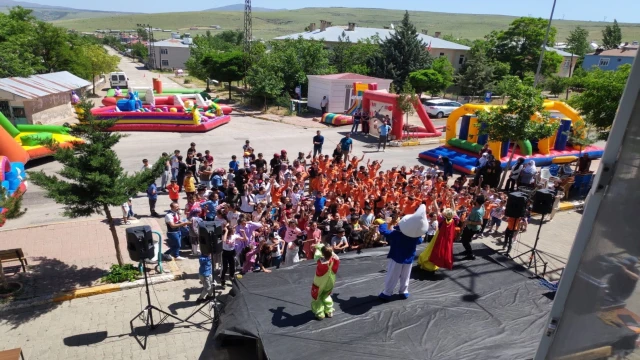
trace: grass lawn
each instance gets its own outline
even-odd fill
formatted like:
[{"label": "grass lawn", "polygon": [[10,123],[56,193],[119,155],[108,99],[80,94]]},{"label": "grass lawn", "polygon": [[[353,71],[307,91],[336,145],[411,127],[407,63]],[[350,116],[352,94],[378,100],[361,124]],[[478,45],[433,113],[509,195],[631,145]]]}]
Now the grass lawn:
[{"label": "grass lawn", "polygon": [[[404,10],[361,9],[352,8],[304,8],[306,9],[269,12],[258,12],[253,14],[253,37],[267,40],[279,36],[303,31],[313,21],[318,27],[321,19],[330,21],[335,25],[345,25],[349,22],[356,22],[357,26],[381,28],[390,24],[399,24],[404,14]],[[137,23],[147,23],[162,29],[191,33],[193,35],[204,33],[210,25],[221,25],[222,30],[210,29],[214,34],[226,29],[243,30],[243,12],[225,12],[203,11],[196,12],[122,15],[88,19],[78,19],[54,21],[54,24],[79,31],[93,31],[99,29],[135,29]],[[493,30],[505,29],[516,17],[497,15],[475,15],[411,11],[411,19],[418,29],[427,29],[430,35],[437,31],[462,38],[475,39],[481,38]],[[577,25],[589,30],[589,39],[598,41],[602,38],[601,31],[608,23],[586,21],[554,20],[554,25],[558,30],[557,40],[562,42]],[[624,41],[640,40],[640,24],[632,24],[620,23]],[[170,38],[170,32],[156,32],[154,35],[156,39]],[[191,27],[198,27],[198,30],[190,30]]]}]

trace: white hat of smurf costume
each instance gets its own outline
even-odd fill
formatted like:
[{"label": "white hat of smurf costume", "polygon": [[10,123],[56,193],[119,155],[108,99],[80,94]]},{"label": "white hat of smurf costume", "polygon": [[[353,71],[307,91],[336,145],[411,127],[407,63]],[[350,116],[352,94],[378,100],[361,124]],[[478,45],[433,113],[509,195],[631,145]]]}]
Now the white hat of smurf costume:
[{"label": "white hat of smurf costume", "polygon": [[426,215],[426,206],[422,203],[415,213],[410,215],[406,215],[399,221],[398,225],[401,231],[404,235],[409,237],[416,238],[422,236],[427,232],[429,228],[429,224]]}]

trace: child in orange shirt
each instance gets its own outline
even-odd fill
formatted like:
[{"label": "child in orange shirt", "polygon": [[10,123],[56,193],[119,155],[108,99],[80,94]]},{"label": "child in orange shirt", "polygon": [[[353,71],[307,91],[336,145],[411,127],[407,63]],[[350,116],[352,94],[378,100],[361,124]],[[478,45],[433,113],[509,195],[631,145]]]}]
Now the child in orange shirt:
[{"label": "child in orange shirt", "polygon": [[170,183],[167,187],[168,194],[171,201],[177,203],[179,199],[180,195],[179,196],[180,188],[176,179],[172,179]]}]

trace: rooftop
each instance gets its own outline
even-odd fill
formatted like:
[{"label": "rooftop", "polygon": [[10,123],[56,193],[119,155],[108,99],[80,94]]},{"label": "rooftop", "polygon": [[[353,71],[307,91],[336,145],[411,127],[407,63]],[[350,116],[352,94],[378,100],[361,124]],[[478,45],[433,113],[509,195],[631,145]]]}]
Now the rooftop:
[{"label": "rooftop", "polygon": [[550,47],[547,46],[546,49],[548,51],[556,52],[558,54],[564,57],[572,57],[573,55],[574,54],[556,48]]},{"label": "rooftop", "polygon": [[27,78],[12,77],[0,79],[0,89],[26,99],[33,99],[44,96],[59,93],[71,91],[90,85],[89,82],[74,75],[66,71],[31,76]]},{"label": "rooftop", "polygon": [[181,39],[169,39],[165,40],[154,42],[154,46],[169,47],[183,48],[187,48],[191,46],[190,45],[183,43],[185,42]]},{"label": "rooftop", "polygon": [[[277,37],[274,40],[295,39],[301,37],[308,40],[323,40],[327,42],[338,42],[338,39],[344,32],[351,42],[357,42],[361,40],[365,40],[377,35],[383,40],[389,37],[395,31],[390,29],[369,28],[356,26],[352,31],[347,30],[347,27],[341,26],[328,26],[324,32],[319,29]],[[431,48],[440,49],[465,50],[469,50],[469,47],[427,35],[421,34],[417,36],[427,45],[431,44]]]},{"label": "rooftop", "polygon": [[308,75],[308,77],[313,77],[321,79],[342,80],[378,80],[379,78],[364,75],[352,73],[340,73],[342,74],[320,75]]},{"label": "rooftop", "polygon": [[589,56],[605,56],[628,57],[634,57],[637,55],[638,51],[638,47],[636,46],[632,48],[629,47],[621,49],[613,49],[605,50],[599,53],[597,52],[589,54],[586,55]]}]

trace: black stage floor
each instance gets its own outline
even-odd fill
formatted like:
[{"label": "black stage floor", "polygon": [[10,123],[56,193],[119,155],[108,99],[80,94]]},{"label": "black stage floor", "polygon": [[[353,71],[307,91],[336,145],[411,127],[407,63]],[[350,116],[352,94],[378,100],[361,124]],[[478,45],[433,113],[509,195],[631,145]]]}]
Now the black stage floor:
[{"label": "black stage floor", "polygon": [[[215,337],[224,344],[232,340],[246,346],[256,346],[258,340],[268,359],[280,360],[293,359],[434,359],[442,360],[487,359],[524,359],[533,358],[551,307],[551,300],[544,295],[549,291],[539,284],[539,280],[527,278],[531,275],[511,260],[480,244],[474,244],[477,260],[456,262],[453,270],[431,276],[414,265],[409,290],[412,296],[407,300],[401,300],[398,295],[389,303],[381,303],[376,296],[382,291],[387,264],[387,249],[371,249],[358,254],[343,254],[333,294],[336,312],[333,318],[317,321],[310,310],[311,297],[310,292],[316,263],[309,261],[268,273],[249,273],[237,281],[229,297]],[[454,244],[454,254],[462,251],[460,244]]]}]

